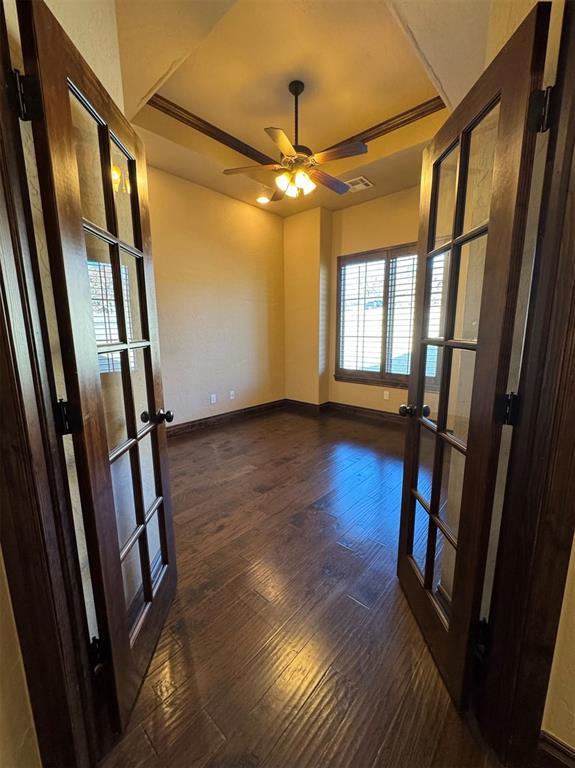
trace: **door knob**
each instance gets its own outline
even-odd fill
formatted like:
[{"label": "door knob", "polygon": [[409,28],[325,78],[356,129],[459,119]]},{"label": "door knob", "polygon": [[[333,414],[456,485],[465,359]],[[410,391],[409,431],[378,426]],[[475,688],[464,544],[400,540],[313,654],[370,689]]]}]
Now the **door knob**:
[{"label": "door knob", "polygon": [[415,415],[416,411],[415,406],[411,405],[406,405],[404,404],[399,407],[399,415],[403,417],[411,416]]},{"label": "door knob", "polygon": [[422,410],[422,415],[423,417],[427,418],[430,416],[431,410],[430,406],[428,405],[423,405]]},{"label": "door knob", "polygon": [[174,420],[174,413],[170,410],[165,411],[162,409],[158,409],[156,416],[156,422],[161,423],[164,421],[170,423]]},{"label": "door knob", "polygon": [[148,411],[146,410],[141,413],[140,418],[142,422],[147,423],[150,421],[150,415]]}]

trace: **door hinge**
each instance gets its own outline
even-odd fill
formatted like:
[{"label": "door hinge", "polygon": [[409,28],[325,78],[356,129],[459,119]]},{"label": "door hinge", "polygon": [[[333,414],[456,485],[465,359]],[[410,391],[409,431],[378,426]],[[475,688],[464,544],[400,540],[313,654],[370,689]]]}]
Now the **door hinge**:
[{"label": "door hinge", "polygon": [[505,411],[504,414],[503,424],[510,425],[516,425],[518,420],[519,408],[519,398],[516,392],[511,392],[506,395]]},{"label": "door hinge", "polygon": [[19,117],[22,121],[31,121],[42,117],[42,108],[39,88],[37,79],[31,75],[23,75],[18,69],[14,69],[12,82],[14,103],[18,113]]},{"label": "door hinge", "polygon": [[529,100],[528,117],[528,126],[530,131],[538,133],[544,133],[550,128],[550,118],[552,102],[552,97],[554,89],[553,86],[549,86],[542,90],[537,90],[532,92]]},{"label": "door hinge", "polygon": [[78,409],[67,401],[60,399],[54,406],[54,414],[57,432],[61,435],[66,435],[80,432],[82,429],[82,420],[81,415]]},{"label": "door hinge", "polygon": [[89,656],[90,664],[94,673],[97,674],[105,663],[109,660],[109,656],[106,644],[98,638],[94,636],[91,640],[89,647]]},{"label": "door hinge", "polygon": [[497,422],[502,424],[515,426],[518,422],[519,412],[519,397],[515,392],[511,392],[504,395],[500,395],[496,401],[495,414]]},{"label": "door hinge", "polygon": [[489,625],[486,619],[481,619],[475,623],[472,627],[470,638],[471,652],[473,657],[481,668],[485,668],[489,651],[490,639]]}]

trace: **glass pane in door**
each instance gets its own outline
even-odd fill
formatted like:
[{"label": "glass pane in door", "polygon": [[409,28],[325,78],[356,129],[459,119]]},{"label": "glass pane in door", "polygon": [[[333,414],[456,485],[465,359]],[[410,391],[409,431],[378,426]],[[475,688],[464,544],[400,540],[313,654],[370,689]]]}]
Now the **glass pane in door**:
[{"label": "glass pane in door", "polygon": [[161,546],[160,529],[159,512],[155,512],[146,527],[148,542],[148,548],[151,577],[154,583],[162,564]]},{"label": "glass pane in door", "polygon": [[121,564],[124,589],[125,603],[130,625],[132,627],[144,604],[143,587],[143,580],[142,576],[139,541],[136,541],[130,549]]},{"label": "glass pane in door", "polygon": [[83,217],[103,229],[107,229],[100,147],[100,131],[99,124],[95,118],[73,93],[70,93],[70,103],[74,144],[78,169],[81,207]]},{"label": "glass pane in door", "polygon": [[429,515],[422,505],[415,499],[413,537],[411,549],[411,555],[420,573],[422,579],[424,578],[429,525]]},{"label": "glass pane in door", "polygon": [[475,365],[475,350],[453,349],[451,366],[446,431],[458,440],[465,444],[468,437],[469,422]]},{"label": "glass pane in door", "polygon": [[450,251],[428,258],[427,269],[428,270],[426,303],[427,313],[427,337],[431,339],[443,338],[445,334],[445,324],[446,318],[445,314],[447,298],[447,282],[450,260]]},{"label": "glass pane in door", "polygon": [[156,491],[156,482],[153,451],[154,447],[151,433],[149,433],[139,440],[138,444],[140,460],[142,489],[143,494],[144,510],[149,510],[156,500],[157,496]]},{"label": "glass pane in door", "polygon": [[419,456],[417,482],[417,489],[422,498],[429,504],[431,497],[431,491],[436,437],[432,431],[421,425],[420,429]]},{"label": "glass pane in door", "polygon": [[99,238],[90,234],[86,234],[87,262],[94,330],[98,346],[118,343],[120,339],[118,316],[115,297],[113,269],[109,245]]},{"label": "glass pane in door", "polygon": [[99,353],[98,357],[101,387],[106,425],[108,444],[110,452],[126,440],[128,436],[125,407],[122,368],[122,358],[125,353],[117,352]]},{"label": "glass pane in door", "polygon": [[465,244],[460,250],[457,298],[455,315],[454,338],[467,341],[476,341],[478,337],[479,323],[485,263],[487,236],[483,236]]},{"label": "glass pane in door", "polygon": [[435,345],[427,345],[424,349],[423,354],[424,368],[424,383],[422,409],[421,413],[426,419],[435,425],[437,424],[439,400],[439,387],[440,383],[443,357],[443,348]]},{"label": "glass pane in door", "polygon": [[137,525],[133,486],[130,452],[125,452],[111,464],[111,471],[114,501],[118,534],[118,538],[120,549],[124,546],[135,530]]},{"label": "glass pane in door", "polygon": [[140,259],[122,249],[120,251],[120,258],[123,296],[127,335],[129,341],[137,341],[143,338],[142,326],[140,308],[138,270]]},{"label": "glass pane in door", "polygon": [[113,139],[110,143],[111,177],[116,213],[118,236],[121,240],[129,245],[134,245],[134,227],[132,211],[132,194],[129,161],[125,154]]},{"label": "glass pane in door", "polygon": [[150,414],[147,389],[147,380],[148,350],[141,348],[132,348],[130,351],[130,370],[134,402],[137,430],[146,426],[147,420],[145,414]]},{"label": "glass pane in door", "polygon": [[460,151],[458,144],[440,162],[437,168],[436,197],[436,207],[434,249],[451,240],[453,232],[458,168]]},{"label": "glass pane in door", "polygon": [[498,103],[476,126],[471,132],[470,137],[464,220],[464,233],[484,224],[488,221],[491,203],[491,195],[496,144],[500,110]]},{"label": "glass pane in door", "polygon": [[435,552],[432,593],[435,599],[445,616],[449,619],[450,613],[450,609],[453,593],[455,568],[456,550],[444,535],[438,527],[436,533]]},{"label": "glass pane in door", "polygon": [[445,442],[443,442],[443,449],[441,477],[441,483],[438,515],[456,538],[458,536],[465,465],[465,455]]}]

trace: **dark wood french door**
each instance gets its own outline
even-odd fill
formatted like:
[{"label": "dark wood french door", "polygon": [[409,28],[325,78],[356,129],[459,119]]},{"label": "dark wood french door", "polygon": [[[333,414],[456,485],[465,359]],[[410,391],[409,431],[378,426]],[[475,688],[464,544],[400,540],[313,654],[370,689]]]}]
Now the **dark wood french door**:
[{"label": "dark wood french door", "polygon": [[424,153],[421,195],[418,278],[412,372],[409,387],[409,403],[399,411],[408,418],[398,571],[400,582],[454,700],[463,706],[470,667],[470,645],[479,621],[502,428],[505,418],[506,394],[536,129],[533,92],[541,87],[549,14],[548,4],[538,4],[439,131]]},{"label": "dark wood french door", "polygon": [[87,622],[92,640],[94,674],[112,702],[116,731],[125,726],[175,590],[176,572],[167,460],[165,421],[172,416],[163,410],[144,153],[141,142],[42,1],[19,2],[18,10],[27,76],[37,79],[39,103],[34,106],[33,128],[67,400],[67,406],[58,408],[63,431],[71,430],[89,569],[83,576],[89,583],[93,606],[87,606]]}]

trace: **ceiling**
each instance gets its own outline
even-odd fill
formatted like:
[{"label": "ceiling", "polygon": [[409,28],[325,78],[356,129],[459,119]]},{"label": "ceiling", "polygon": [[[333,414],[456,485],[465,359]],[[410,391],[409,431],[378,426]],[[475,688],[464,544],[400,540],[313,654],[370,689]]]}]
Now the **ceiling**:
[{"label": "ceiling", "polygon": [[[187,57],[178,49],[178,64],[167,70],[168,57],[156,60],[155,76],[159,94],[273,158],[280,155],[263,130],[266,126],[281,126],[293,139],[293,99],[286,88],[291,79],[302,79],[307,87],[300,99],[300,141],[317,151],[411,108],[438,95],[415,49],[383,0],[237,0],[233,2],[218,2],[216,15],[206,16],[205,3],[187,3],[188,15],[197,4],[203,15],[196,25],[196,40]],[[253,161],[147,105],[133,118],[144,139],[150,164],[254,205],[262,186],[259,178],[273,185],[273,177],[223,177],[223,168],[250,165]],[[444,110],[369,143],[368,155],[324,165],[325,170],[344,179],[365,175],[374,185],[373,189],[341,196],[319,188],[306,198],[271,204],[266,208],[283,216],[320,205],[335,210],[418,184],[422,147],[447,117]],[[119,0],[119,8],[132,0]]]}]

